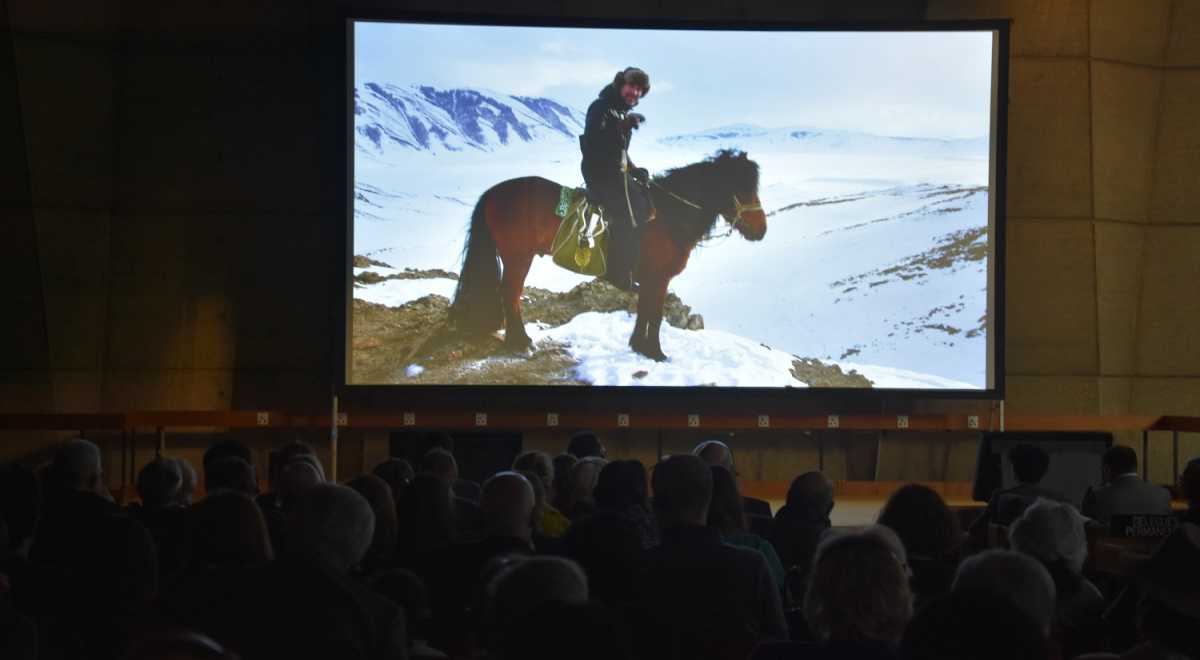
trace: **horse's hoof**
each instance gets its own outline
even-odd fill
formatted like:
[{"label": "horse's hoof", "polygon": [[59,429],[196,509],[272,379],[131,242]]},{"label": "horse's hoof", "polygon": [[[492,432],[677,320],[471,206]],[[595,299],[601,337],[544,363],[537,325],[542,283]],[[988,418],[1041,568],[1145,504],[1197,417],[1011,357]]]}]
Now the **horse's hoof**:
[{"label": "horse's hoof", "polygon": [[533,348],[533,343],[530,338],[526,337],[504,342],[504,351],[519,355],[528,355],[532,354]]}]

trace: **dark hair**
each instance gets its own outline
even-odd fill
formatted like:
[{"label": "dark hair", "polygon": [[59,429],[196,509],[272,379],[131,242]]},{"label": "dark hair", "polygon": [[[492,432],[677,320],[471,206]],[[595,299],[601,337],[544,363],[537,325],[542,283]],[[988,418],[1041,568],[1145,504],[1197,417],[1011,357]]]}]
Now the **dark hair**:
[{"label": "dark hair", "polygon": [[434,447],[424,454],[421,461],[421,472],[424,473],[445,477],[457,468],[456,462],[451,452],[440,447]]},{"label": "dark hair", "polygon": [[191,539],[191,553],[193,562],[205,566],[256,566],[272,561],[274,553],[264,516],[256,503],[245,494],[231,490],[210,494],[192,507],[189,518],[189,528]]},{"label": "dark hair", "polygon": [[93,528],[95,535],[89,538],[89,546],[79,572],[83,593],[104,594],[113,598],[106,598],[107,606],[122,609],[139,608],[152,600],[158,592],[158,560],[153,538],[142,523],[126,515],[110,514],[101,517]]},{"label": "dark hair", "polygon": [[708,526],[717,530],[724,536],[732,535],[745,532],[746,526],[742,497],[738,490],[736,482],[731,472],[723,466],[712,464],[709,468],[713,478],[713,487],[711,501],[708,512]]},{"label": "dark hair", "polygon": [[399,492],[408,486],[415,476],[415,472],[410,462],[402,458],[391,457],[377,465],[372,472],[376,476],[384,480],[392,490],[393,498],[397,497]]},{"label": "dark hair", "polygon": [[258,494],[258,488],[255,478],[253,466],[240,458],[231,455],[209,463],[205,470],[205,488],[207,493],[212,493],[224,490],[230,490],[253,496]]},{"label": "dark hair", "polygon": [[1049,468],[1050,456],[1044,449],[1030,444],[1018,444],[1007,451],[1007,456],[1017,480],[1022,483],[1035,484],[1043,479]]},{"label": "dark hair", "polygon": [[713,490],[713,477],[708,465],[701,458],[691,455],[685,454],[671,456],[658,463],[653,471],[652,480],[654,495],[654,506],[660,517],[669,519],[661,522],[673,523],[670,519],[682,513],[706,511],[711,501]]},{"label": "dark hair", "polygon": [[1134,450],[1130,447],[1119,445],[1114,445],[1105,452],[1102,459],[1102,465],[1108,468],[1113,476],[1124,474],[1137,471],[1137,456]]},{"label": "dark hair", "polygon": [[386,482],[378,476],[367,474],[352,479],[346,485],[356,491],[366,499],[374,513],[375,519],[372,541],[364,562],[369,565],[379,565],[392,559],[398,542],[398,526],[395,501],[390,488]]},{"label": "dark hair", "polygon": [[8,526],[8,547],[0,547],[0,554],[4,554],[7,549],[16,547],[32,536],[40,515],[41,499],[41,489],[37,478],[31,470],[15,464],[0,466],[0,515]]},{"label": "dark hair", "polygon": [[216,461],[224,458],[233,457],[238,458],[252,465],[252,457],[249,448],[241,442],[233,439],[226,439],[217,441],[211,444],[204,454],[202,463],[205,471],[209,470],[211,464]]},{"label": "dark hair", "polygon": [[1007,599],[987,592],[964,590],[955,592],[931,602],[919,610],[905,631],[900,647],[900,657],[906,660],[1010,660],[1017,657],[1026,660],[1042,660],[1049,657],[1047,642],[1037,622]]},{"label": "dark hair", "polygon": [[927,559],[940,560],[952,556],[961,543],[961,528],[957,518],[938,493],[927,487],[916,484],[908,484],[896,490],[888,499],[878,518],[878,523],[891,528],[901,539],[910,559]]},{"label": "dark hair", "polygon": [[449,482],[436,476],[419,474],[397,499],[397,512],[399,549],[403,554],[410,555],[423,551],[446,546],[454,540],[455,521],[452,490]]},{"label": "dark hair", "polygon": [[647,474],[643,464],[636,460],[617,460],[608,463],[600,471],[593,495],[593,499],[598,507],[616,511],[623,511],[632,506],[638,506],[648,511]]},{"label": "dark hair", "polygon": [[604,454],[603,447],[597,434],[593,431],[584,429],[577,431],[570,437],[566,452],[580,459],[592,456],[604,458]]},{"label": "dark hair", "polygon": [[596,599],[614,604],[631,602],[635,599],[640,565],[644,553],[638,524],[632,519],[615,511],[601,511],[585,517],[570,526],[563,537],[563,547],[567,556],[579,563],[587,574],[592,595]]},{"label": "dark hair", "polygon": [[554,476],[551,486],[550,496],[552,505],[561,511],[569,505],[572,492],[572,488],[570,479],[572,469],[579,459],[572,454],[565,453],[554,457],[553,462]]},{"label": "dark hair", "polygon": [[182,474],[179,464],[172,460],[159,457],[150,462],[139,471],[136,486],[144,508],[149,511],[167,507],[177,502],[182,483]]},{"label": "dark hair", "polygon": [[555,473],[550,457],[545,453],[540,451],[526,451],[517,456],[512,463],[511,470],[530,473],[540,480],[544,490],[548,490],[554,481]]}]

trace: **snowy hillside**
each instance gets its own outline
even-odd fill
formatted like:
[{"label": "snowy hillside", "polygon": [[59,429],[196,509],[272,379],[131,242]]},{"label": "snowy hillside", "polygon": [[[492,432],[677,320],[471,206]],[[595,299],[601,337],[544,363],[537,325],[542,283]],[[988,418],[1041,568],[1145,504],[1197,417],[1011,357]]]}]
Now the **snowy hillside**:
[{"label": "snowy hillside", "polygon": [[[988,246],[988,143],[986,138],[945,140],[794,127],[770,128],[733,124],[701,132],[652,140],[635,133],[630,156],[653,173],[699,161],[720,148],[741,147],[761,166],[760,198],[769,215],[766,239],[752,244],[735,235],[698,248],[670,288],[704,317],[706,331],[688,340],[719,341],[722,350],[741,351],[731,337],[787,355],[799,355],[852,366],[882,387],[983,387],[985,383]],[[582,112],[554,101],[469,90],[448,90],[371,83],[357,89],[354,254],[377,258],[395,267],[459,272],[464,237],[474,205],[486,189],[507,178],[536,175],[572,186],[581,185],[577,134],[582,131]],[[454,281],[432,278],[423,280],[392,280],[354,289],[356,298],[393,306],[433,292],[447,297]],[[562,293],[588,280],[540,258],[534,261],[526,284]],[[673,363],[690,360],[706,349],[689,344],[673,348],[665,325],[662,342]],[[627,352],[628,329],[588,340]],[[583,334],[572,338],[576,359],[590,365]],[[658,370],[640,380],[679,379],[678,371]],[[783,376],[762,373],[762,386],[778,384]],[[611,383],[603,366],[586,378]],[[745,376],[730,372],[720,377],[728,381]],[[542,334],[567,332],[562,325]]]},{"label": "snowy hillside", "polygon": [[399,86],[368,81],[359,89],[355,89],[355,113],[356,151],[377,156],[387,156],[394,150],[424,151],[432,153],[471,150],[489,151],[518,142],[530,142],[543,138],[572,141],[583,129],[583,115],[550,99],[506,95],[471,89],[438,89],[428,86]]}]

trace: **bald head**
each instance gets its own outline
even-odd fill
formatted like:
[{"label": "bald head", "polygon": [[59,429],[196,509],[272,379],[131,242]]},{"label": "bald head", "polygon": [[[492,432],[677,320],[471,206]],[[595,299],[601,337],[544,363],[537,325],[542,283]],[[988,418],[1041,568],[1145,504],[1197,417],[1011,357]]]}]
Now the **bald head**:
[{"label": "bald head", "polygon": [[828,515],[833,507],[833,484],[821,471],[809,471],[795,478],[789,488],[787,495],[787,505],[796,510],[815,517],[823,517]]},{"label": "bald head", "polygon": [[498,473],[487,480],[482,487],[480,502],[486,532],[488,536],[506,536],[530,541],[532,528],[532,514],[535,504],[535,496],[532,486],[524,476],[516,472],[507,471]]},{"label": "bald head", "polygon": [[691,455],[670,456],[656,465],[652,478],[655,512],[662,527],[686,525],[704,526],[707,522],[708,511],[713,493],[713,477],[709,464],[697,456]]},{"label": "bald head", "polygon": [[709,465],[720,465],[736,475],[734,468],[733,454],[729,447],[723,442],[718,440],[707,440],[698,445],[693,451],[693,455],[697,456]]}]

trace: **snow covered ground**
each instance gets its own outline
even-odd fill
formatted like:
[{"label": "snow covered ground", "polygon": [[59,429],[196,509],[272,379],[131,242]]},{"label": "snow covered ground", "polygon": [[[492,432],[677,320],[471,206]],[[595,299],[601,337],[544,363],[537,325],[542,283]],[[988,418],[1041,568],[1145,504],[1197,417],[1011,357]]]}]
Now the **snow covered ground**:
[{"label": "snow covered ground", "polygon": [[[637,163],[653,172],[698,161],[722,147],[742,147],[761,167],[760,199],[770,214],[766,239],[752,244],[735,235],[698,248],[671,289],[706,320],[703,333],[663,328],[662,343],[672,361],[663,366],[646,360],[648,375],[634,380],[630,368],[643,362],[625,346],[630,328],[620,329],[618,319],[598,323],[611,333],[605,338],[573,323],[543,332],[542,337],[569,331],[586,379],[600,384],[697,384],[718,381],[723,385],[800,386],[766,354],[745,351],[743,345],[765,344],[781,356],[798,355],[854,367],[881,387],[930,388],[983,388],[986,380],[988,232],[987,141],[911,139],[803,127],[764,128],[737,125],[653,141],[636,134],[631,152]],[[398,120],[376,110],[363,118],[356,147],[354,252],[400,268],[459,270],[464,237],[475,202],[488,187],[508,178],[537,174],[567,185],[580,185],[578,146],[568,114],[555,110],[567,130],[540,128],[533,139],[500,141],[498,130],[480,131],[480,140],[451,142],[455,148],[416,148],[363,138],[363,126]],[[422,280],[391,280],[354,289],[354,297],[393,306],[430,293],[451,296],[453,280],[433,278]],[[588,279],[557,267],[545,257],[535,260],[526,284],[563,292]],[[707,365],[692,374],[691,363]],[[612,358],[595,358],[612,348]],[[520,122],[542,121],[522,115]]]}]

